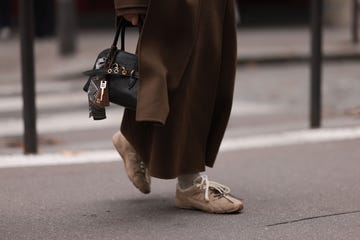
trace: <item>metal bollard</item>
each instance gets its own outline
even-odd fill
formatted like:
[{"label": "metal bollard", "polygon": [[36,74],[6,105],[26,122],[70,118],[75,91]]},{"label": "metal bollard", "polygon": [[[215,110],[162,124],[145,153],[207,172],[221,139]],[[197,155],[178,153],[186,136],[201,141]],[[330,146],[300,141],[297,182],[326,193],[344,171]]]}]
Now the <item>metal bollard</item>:
[{"label": "metal bollard", "polygon": [[353,0],[352,3],[352,8],[353,12],[352,17],[352,40],[354,44],[357,44],[359,41],[359,35],[358,31],[359,25],[358,26],[359,12],[359,4],[358,0]]},{"label": "metal bollard", "polygon": [[36,123],[36,116],[35,93],[35,81],[34,58],[34,23],[33,0],[19,0],[19,18],[21,41],[21,60],[22,82],[23,108],[24,130],[24,154],[36,154],[38,150],[38,145]]},{"label": "metal bollard", "polygon": [[323,0],[312,0],[311,3],[311,73],[310,96],[310,128],[317,128],[321,127],[322,103],[322,62],[323,58],[322,45],[322,35],[323,23],[322,19],[323,15]]},{"label": "metal bollard", "polygon": [[59,53],[64,56],[74,54],[76,51],[76,17],[75,4],[73,0],[57,0],[57,27],[59,43]]}]

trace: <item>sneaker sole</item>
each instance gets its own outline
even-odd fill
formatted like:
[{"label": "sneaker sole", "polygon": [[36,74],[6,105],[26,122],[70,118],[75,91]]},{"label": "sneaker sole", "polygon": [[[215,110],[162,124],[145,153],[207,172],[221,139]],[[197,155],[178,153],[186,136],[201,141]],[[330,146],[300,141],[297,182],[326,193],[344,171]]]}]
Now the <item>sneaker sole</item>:
[{"label": "sneaker sole", "polygon": [[188,210],[199,211],[207,213],[218,214],[229,214],[240,213],[243,209],[243,205],[242,205],[238,208],[234,210],[230,210],[226,212],[212,212],[203,210],[199,208],[194,207],[180,204],[176,201],[175,202],[175,207],[181,209]]}]

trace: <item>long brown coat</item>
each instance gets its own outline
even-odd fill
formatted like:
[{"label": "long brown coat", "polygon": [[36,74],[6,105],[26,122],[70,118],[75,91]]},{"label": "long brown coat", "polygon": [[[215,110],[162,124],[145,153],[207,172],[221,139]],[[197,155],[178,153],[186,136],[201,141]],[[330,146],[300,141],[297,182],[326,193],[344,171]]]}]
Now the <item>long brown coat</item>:
[{"label": "long brown coat", "polygon": [[138,105],[136,113],[129,110],[125,111],[121,127],[122,132],[146,163],[152,176],[165,179],[174,178],[180,175],[204,171],[206,166],[213,167],[227,125],[231,110],[236,66],[236,28],[234,12],[234,0],[115,0],[115,7],[118,15],[128,13],[146,8],[146,16],[138,47],[140,80],[140,85],[138,99]]}]

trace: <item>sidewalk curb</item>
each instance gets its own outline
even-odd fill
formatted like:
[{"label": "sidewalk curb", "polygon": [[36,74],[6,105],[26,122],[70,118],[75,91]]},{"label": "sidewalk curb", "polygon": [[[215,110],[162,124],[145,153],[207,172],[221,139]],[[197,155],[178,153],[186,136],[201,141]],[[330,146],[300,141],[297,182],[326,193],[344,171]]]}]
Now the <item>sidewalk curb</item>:
[{"label": "sidewalk curb", "polygon": [[[240,57],[238,55],[237,61],[237,65],[242,66],[240,65],[255,64],[270,64],[293,63],[303,63],[310,62],[310,56],[306,55],[273,55],[271,56],[253,56],[255,57],[250,56]],[[360,60],[360,53],[338,53],[336,54],[328,54],[324,56],[324,60],[325,62],[348,61],[355,61]]]},{"label": "sidewalk curb", "polygon": [[[271,56],[247,56],[243,57],[239,56],[237,58],[237,65],[240,66],[251,64],[264,64],[262,65],[271,64],[277,64],[290,63],[294,64],[299,63],[306,63],[310,62],[310,57],[306,55],[273,55]],[[350,54],[348,53],[344,54],[338,53],[340,54],[330,54],[324,56],[324,62],[351,61],[360,61],[360,53],[356,53]],[[86,78],[83,74],[83,69],[77,71],[73,71],[55,75],[51,78],[57,80],[62,80],[66,81],[67,80]]]},{"label": "sidewalk curb", "polygon": [[[282,147],[294,145],[314,144],[315,143],[334,142],[354,140],[360,140],[360,126],[355,127],[339,128],[309,129],[286,131],[276,133],[233,138],[225,138],[220,147],[220,153],[228,152],[263,148]],[[74,151],[69,151],[54,153],[47,153],[36,155],[21,155],[17,154],[7,155],[0,155],[0,169],[4,168],[25,167],[47,166],[60,165],[95,163],[115,162],[120,160],[118,153],[114,150],[107,149],[109,150]]]}]

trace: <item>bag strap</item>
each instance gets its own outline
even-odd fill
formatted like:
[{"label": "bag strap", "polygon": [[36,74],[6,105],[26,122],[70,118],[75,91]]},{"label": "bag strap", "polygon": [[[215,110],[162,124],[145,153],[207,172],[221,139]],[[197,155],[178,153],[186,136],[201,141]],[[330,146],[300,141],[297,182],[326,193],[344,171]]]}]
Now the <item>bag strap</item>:
[{"label": "bag strap", "polygon": [[[118,49],[117,47],[120,35],[121,37],[121,48],[119,48],[123,51],[125,51],[125,35],[126,27],[132,27],[133,25],[122,16],[120,16],[118,20],[118,26],[115,35],[113,43],[112,42],[111,50],[107,59],[110,61],[107,61],[106,66],[109,67],[113,64],[114,59],[113,59],[115,54]],[[141,16],[141,15],[138,16],[139,22],[138,27],[139,31],[139,35],[140,35],[143,24],[143,20]]]},{"label": "bag strap", "polygon": [[112,44],[111,48],[117,48],[117,46],[120,34],[121,34],[121,50],[124,50],[125,46],[124,47],[125,37],[125,32],[126,26],[128,22],[126,21],[124,17],[120,16],[118,20],[118,24],[114,39],[114,40]]}]

